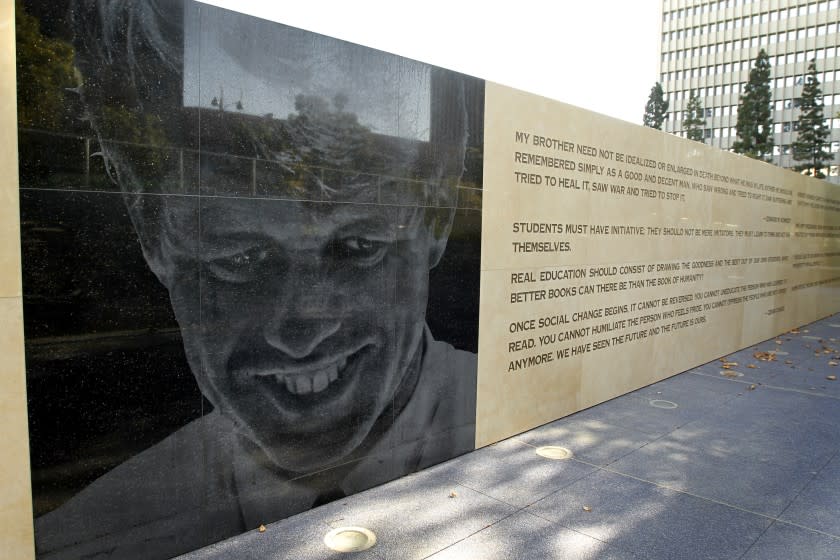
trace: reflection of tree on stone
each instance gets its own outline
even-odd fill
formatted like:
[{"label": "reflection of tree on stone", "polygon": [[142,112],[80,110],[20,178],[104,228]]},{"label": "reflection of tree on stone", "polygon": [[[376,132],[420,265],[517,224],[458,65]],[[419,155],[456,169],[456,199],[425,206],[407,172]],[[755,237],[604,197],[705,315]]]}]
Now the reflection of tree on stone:
[{"label": "reflection of tree on stone", "polygon": [[[220,95],[217,97],[214,96],[210,103],[212,106],[217,107],[221,111],[225,111],[224,92],[224,88],[220,85]],[[241,111],[245,108],[242,102],[242,92],[240,89],[240,99],[236,102],[235,107],[237,111]]]},{"label": "reflection of tree on stone", "polygon": [[66,130],[73,125],[73,119],[79,115],[73,112],[74,107],[68,101],[67,88],[73,88],[76,84],[73,65],[73,49],[70,44],[59,39],[46,37],[41,33],[38,19],[26,13],[21,0],[16,0],[15,7],[16,23],[16,52],[18,115],[18,126],[51,130]]}]

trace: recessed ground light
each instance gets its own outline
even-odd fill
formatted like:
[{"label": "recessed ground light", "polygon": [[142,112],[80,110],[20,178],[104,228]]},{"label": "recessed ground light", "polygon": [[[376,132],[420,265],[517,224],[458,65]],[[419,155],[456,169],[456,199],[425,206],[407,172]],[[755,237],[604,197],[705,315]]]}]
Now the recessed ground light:
[{"label": "recessed ground light", "polygon": [[323,539],[326,546],[333,550],[340,552],[354,552],[366,550],[372,547],[376,544],[376,537],[374,533],[368,529],[361,527],[351,526],[349,527],[341,527],[331,530]]},{"label": "recessed ground light", "polygon": [[536,454],[545,458],[556,460],[562,460],[569,459],[574,455],[569,449],[558,446],[543,446],[536,449]]},{"label": "recessed ground light", "polygon": [[672,401],[662,400],[652,400],[648,403],[653,407],[665,409],[674,409],[678,407],[678,405]]}]

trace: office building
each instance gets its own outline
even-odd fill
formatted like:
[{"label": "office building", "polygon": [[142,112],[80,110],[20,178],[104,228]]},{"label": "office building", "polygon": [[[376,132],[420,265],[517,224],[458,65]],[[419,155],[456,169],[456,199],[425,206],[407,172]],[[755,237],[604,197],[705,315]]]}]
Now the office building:
[{"label": "office building", "polygon": [[834,158],[829,169],[828,180],[840,184],[840,118],[836,118],[840,105],[840,0],[663,0],[661,36],[660,80],[670,102],[669,110],[663,130],[684,136],[684,112],[692,91],[696,91],[701,98],[705,113],[704,142],[722,149],[730,149],[736,139],[737,108],[742,87],[748,80],[750,68],[762,47],[768,53],[772,69],[774,136],[773,162],[783,167],[794,167],[791,145],[797,136],[800,98],[810,60],[816,59],[827,122],[831,133],[828,147]]}]

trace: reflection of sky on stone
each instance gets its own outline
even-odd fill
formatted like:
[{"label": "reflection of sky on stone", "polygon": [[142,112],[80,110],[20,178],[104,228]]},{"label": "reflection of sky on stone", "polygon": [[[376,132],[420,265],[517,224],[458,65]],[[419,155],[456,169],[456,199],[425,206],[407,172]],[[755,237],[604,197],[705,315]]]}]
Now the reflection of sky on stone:
[{"label": "reflection of sky on stone", "polygon": [[336,95],[343,94],[347,99],[344,111],[356,114],[360,123],[381,134],[423,140],[429,137],[430,69],[427,65],[293,28],[205,5],[190,3],[185,7],[184,88],[185,105],[213,108],[211,100],[220,98],[223,90],[225,110],[236,111],[236,102],[242,100],[243,112],[255,115],[271,114],[282,119],[295,112],[294,97],[299,94],[319,96],[330,104]]}]

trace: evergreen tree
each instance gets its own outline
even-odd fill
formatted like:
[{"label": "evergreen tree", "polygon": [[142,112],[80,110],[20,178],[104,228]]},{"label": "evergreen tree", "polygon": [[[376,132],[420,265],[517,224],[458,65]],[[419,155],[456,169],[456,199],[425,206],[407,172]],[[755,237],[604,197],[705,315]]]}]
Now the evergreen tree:
[{"label": "evergreen tree", "polygon": [[820,178],[825,178],[823,170],[832,158],[825,145],[829,138],[829,130],[824,120],[822,95],[819,81],[817,75],[816,61],[812,60],[809,65],[807,79],[802,91],[799,119],[799,132],[796,140],[792,145],[793,159],[802,163],[794,167],[797,171]]},{"label": "evergreen tree", "polygon": [[771,74],[771,68],[768,55],[762,48],[755,60],[749,75],[749,81],[745,86],[740,98],[736,125],[737,139],[732,147],[734,152],[746,155],[752,158],[765,160],[772,154],[773,144],[772,91],[770,86]]},{"label": "evergreen tree", "polygon": [[645,111],[643,121],[644,126],[661,130],[663,122],[665,119],[669,104],[668,100],[664,99],[664,93],[660,83],[656,82],[652,88],[647,102],[645,107]]},{"label": "evergreen tree", "polygon": [[704,110],[699,96],[696,91],[692,91],[688,103],[684,112],[684,119],[682,125],[686,132],[686,138],[700,142],[704,142],[704,134],[703,130],[706,124],[704,116]]}]

